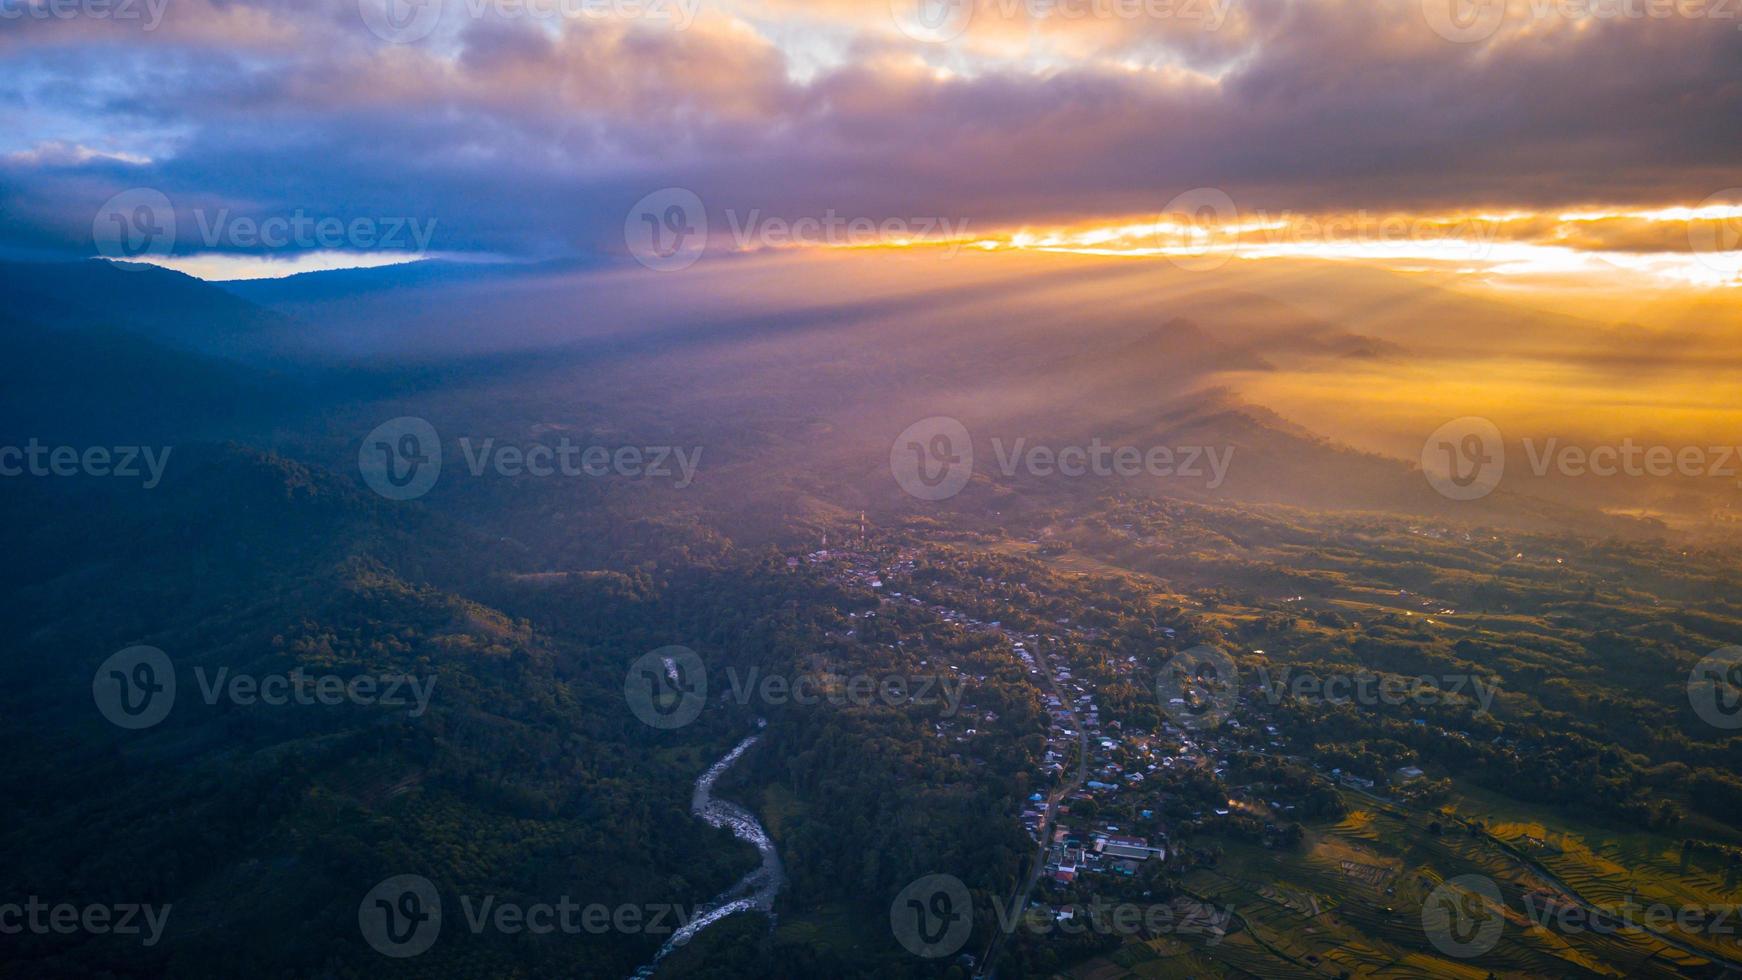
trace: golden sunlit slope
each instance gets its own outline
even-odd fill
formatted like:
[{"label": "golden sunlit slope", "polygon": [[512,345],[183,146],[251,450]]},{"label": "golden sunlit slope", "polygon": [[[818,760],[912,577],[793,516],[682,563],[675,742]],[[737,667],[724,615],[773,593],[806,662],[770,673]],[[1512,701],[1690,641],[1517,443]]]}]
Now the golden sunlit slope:
[{"label": "golden sunlit slope", "polygon": [[[856,507],[896,491],[887,472],[890,441],[917,419],[957,417],[980,439],[1068,445],[1103,439],[1141,447],[1192,443],[1234,449],[1236,461],[1222,481],[1135,481],[1133,490],[1486,519],[1539,495],[1578,507],[1653,512],[1695,521],[1722,515],[1735,481],[1707,478],[1596,479],[1533,474],[1524,440],[1603,445],[1630,439],[1675,446],[1720,442],[1737,429],[1735,319],[1690,331],[1683,322],[1698,303],[1730,310],[1729,298],[1687,296],[1634,306],[1628,324],[1555,313],[1557,294],[1453,287],[1443,273],[1406,274],[1341,262],[1248,259],[1194,272],[1156,258],[914,248],[883,250],[803,250],[711,257],[680,274],[634,268],[552,268],[307,299],[277,290],[275,302],[311,323],[303,352],[414,358],[489,374],[487,394],[510,406],[522,391],[558,386],[580,406],[614,405],[709,435],[715,464],[757,475],[741,484],[751,495],[795,491]],[[1490,418],[1504,435],[1512,462],[1496,495],[1477,502],[1447,501],[1414,470],[1430,435],[1449,419]]]}]

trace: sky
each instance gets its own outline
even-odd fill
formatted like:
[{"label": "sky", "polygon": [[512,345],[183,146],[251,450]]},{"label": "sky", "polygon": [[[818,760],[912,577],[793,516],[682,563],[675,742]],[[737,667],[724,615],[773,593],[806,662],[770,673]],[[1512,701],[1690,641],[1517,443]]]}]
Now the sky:
[{"label": "sky", "polygon": [[1630,288],[1711,289],[1742,285],[1742,0],[0,0],[0,255],[141,257],[217,279],[444,256],[516,261],[605,253],[678,267],[700,240],[710,252],[808,246],[1039,249],[1168,258],[1187,265],[1296,256],[1562,280],[1625,281]]}]

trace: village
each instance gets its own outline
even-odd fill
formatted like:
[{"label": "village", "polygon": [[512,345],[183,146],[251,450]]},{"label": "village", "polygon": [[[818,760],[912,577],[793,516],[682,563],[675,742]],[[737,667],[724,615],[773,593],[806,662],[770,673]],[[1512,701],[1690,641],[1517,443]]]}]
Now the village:
[{"label": "village", "polygon": [[[1230,679],[1224,709],[1211,725],[1196,721],[1179,697],[1169,698],[1158,687],[1158,672],[1180,651],[1175,629],[1157,625],[1153,652],[1115,647],[1092,607],[1074,618],[1059,611],[1076,608],[1026,581],[1015,591],[960,560],[921,547],[868,545],[862,528],[857,541],[822,546],[788,563],[818,572],[835,585],[875,598],[875,608],[858,607],[848,616],[862,625],[876,617],[918,612],[944,626],[992,641],[972,661],[946,662],[925,646],[928,668],[957,674],[971,689],[996,671],[1005,680],[1019,668],[1045,713],[1045,736],[1015,815],[1034,848],[1024,876],[1005,906],[1023,910],[1024,921],[1052,923],[1066,935],[1100,902],[1184,904],[1181,915],[1209,914],[1168,884],[1198,867],[1217,865],[1225,840],[1236,839],[1269,848],[1298,847],[1309,812],[1346,792],[1392,804],[1394,792],[1430,781],[1422,768],[1408,764],[1391,771],[1354,771],[1349,764],[1323,760],[1284,730],[1292,722],[1260,684]],[[983,708],[928,721],[934,737],[955,743],[952,755],[979,766],[995,743],[999,715]],[[1109,709],[1106,690],[1139,690],[1160,710],[1136,713],[1150,721],[1134,724],[1128,699],[1123,710]],[[986,951],[963,959],[969,966],[997,962],[1009,935],[998,934]],[[1471,736],[1418,718],[1409,721],[1437,738],[1469,740]],[[1262,764],[1293,772],[1285,781],[1253,772]]]},{"label": "village", "polygon": [[[1160,804],[1181,778],[1192,772],[1215,784],[1227,773],[1229,755],[1250,747],[1238,737],[1240,722],[1229,724],[1234,734],[1192,731],[1163,720],[1157,733],[1125,728],[1119,720],[1104,721],[1095,692],[1058,653],[1070,647],[1063,640],[1094,643],[1098,631],[1062,619],[1045,632],[1022,632],[946,604],[894,588],[891,584],[906,581],[920,557],[914,548],[883,555],[860,547],[824,547],[805,555],[803,564],[824,571],[833,582],[874,592],[884,608],[898,603],[917,607],[962,630],[1000,636],[1038,689],[1049,720],[1045,749],[1019,817],[1039,856],[1035,875],[1060,896],[1051,913],[1062,920],[1073,914],[1067,899],[1092,895],[1095,882],[1139,878],[1149,866],[1165,864],[1170,858],[1169,826]],[[1214,818],[1243,817],[1263,822],[1267,835],[1282,836],[1280,822],[1293,815],[1293,804],[1253,800],[1238,792],[1182,813],[1193,830]],[[942,720],[933,727],[935,735],[968,744],[978,733],[971,721]],[[1154,669],[1130,656],[1120,665],[1125,677],[1146,690],[1154,691]],[[1274,748],[1282,748],[1274,725],[1264,731]]]}]

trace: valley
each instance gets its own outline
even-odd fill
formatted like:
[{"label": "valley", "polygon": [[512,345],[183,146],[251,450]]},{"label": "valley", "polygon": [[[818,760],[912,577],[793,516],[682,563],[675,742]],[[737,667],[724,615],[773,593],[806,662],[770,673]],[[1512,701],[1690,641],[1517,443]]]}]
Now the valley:
[{"label": "valley", "polygon": [[[283,321],[252,312],[218,349],[163,335],[140,340],[154,358],[236,378],[229,410],[143,411],[128,387],[95,388],[112,409],[45,435],[70,443],[173,444],[160,486],[146,493],[88,480],[0,486],[11,507],[43,519],[7,530],[18,585],[2,611],[19,644],[8,670],[9,738],[26,750],[9,772],[14,891],[85,875],[128,882],[175,905],[178,917],[140,972],[260,969],[264,960],[341,976],[532,974],[581,961],[597,975],[914,977],[1718,975],[1737,957],[1714,926],[1736,893],[1742,758],[1690,699],[1690,670],[1742,632],[1742,564],[1721,544],[1517,492],[1459,511],[1407,466],[1303,432],[1215,385],[1259,365],[1194,325],[1126,329],[1097,342],[1135,365],[1073,395],[1074,429],[1044,420],[1018,325],[975,387],[890,403],[908,373],[971,356],[982,334],[844,363],[860,342],[813,325],[816,310],[723,327],[745,345],[727,353],[706,331],[573,340],[532,357],[304,365],[260,380],[233,351],[272,340]],[[701,908],[703,927],[538,935],[455,930],[409,961],[381,960],[364,944],[261,943],[276,915],[343,921],[348,897],[398,873],[425,877],[443,899]],[[139,643],[166,651],[188,687],[221,666],[248,676],[406,674],[434,693],[416,717],[361,703],[287,715],[241,700],[188,698],[161,725],[126,737],[76,706],[103,657]],[[890,469],[890,439],[919,413],[962,412],[979,464],[953,497],[916,498]],[[1225,483],[1029,467],[1027,448],[1089,446],[1221,446]],[[414,500],[385,497],[358,468],[360,440],[397,416],[426,420],[451,465]],[[916,956],[890,918],[902,890],[929,879],[956,881],[965,930],[946,955]],[[635,467],[573,472],[465,464],[478,445],[528,461],[567,445],[642,454],[679,446],[697,465],[681,482]],[[638,657],[686,649],[708,685],[693,704],[667,653],[655,726],[625,696]],[[188,837],[175,820],[110,822],[103,847],[76,850],[35,829],[135,812],[179,813],[195,799],[214,833]],[[113,968],[114,946],[93,939],[35,946],[19,961]],[[213,899],[245,880],[283,895],[276,908],[234,907]],[[1385,498],[1326,509],[1318,496],[1352,480]],[[295,385],[306,400],[266,409],[246,392]],[[1152,369],[1179,391],[1142,394],[1144,372],[1177,344],[1183,355]],[[1472,954],[1459,936],[1503,921],[1496,943]],[[759,367],[749,353],[777,326],[783,353]],[[1441,908],[1467,915],[1446,939],[1429,926]],[[1103,355],[1082,353],[1060,375],[1106,368]],[[35,329],[19,334],[38,346],[79,342]],[[987,403],[994,380],[1023,395]],[[93,384],[68,360],[65,384]]]}]

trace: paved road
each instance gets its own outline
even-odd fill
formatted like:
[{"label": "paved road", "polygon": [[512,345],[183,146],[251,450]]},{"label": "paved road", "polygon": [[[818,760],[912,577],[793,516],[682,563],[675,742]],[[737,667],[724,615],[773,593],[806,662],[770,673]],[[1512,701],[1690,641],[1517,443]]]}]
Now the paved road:
[{"label": "paved road", "polygon": [[1087,732],[1075,710],[1073,702],[1058,685],[1045,653],[1035,644],[1034,654],[1038,665],[1049,686],[1071,719],[1079,739],[1079,757],[1074,778],[1049,795],[1047,809],[1039,830],[1039,844],[1028,875],[1016,888],[1007,907],[1011,914],[1007,920],[1010,929],[998,929],[981,961],[976,980],[995,980],[996,962],[1009,935],[1014,929],[1043,870],[1060,802],[1079,788],[1086,780],[1089,747]]}]

